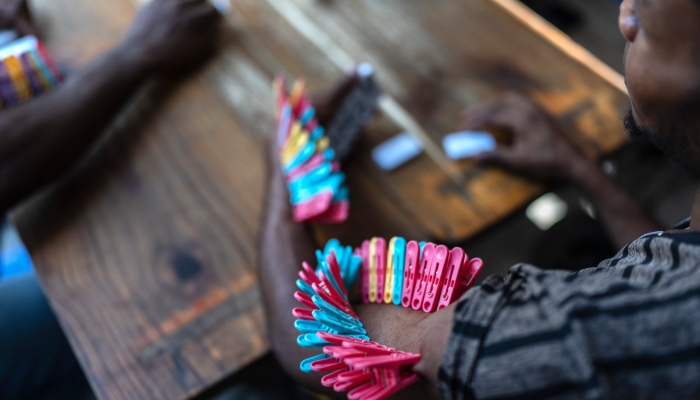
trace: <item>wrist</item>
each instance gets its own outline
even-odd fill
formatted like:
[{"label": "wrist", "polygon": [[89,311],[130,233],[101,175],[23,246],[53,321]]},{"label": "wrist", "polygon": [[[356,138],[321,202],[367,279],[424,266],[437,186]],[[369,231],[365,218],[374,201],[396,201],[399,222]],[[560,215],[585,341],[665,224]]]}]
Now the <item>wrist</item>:
[{"label": "wrist", "polygon": [[130,40],[126,40],[114,49],[113,53],[127,72],[129,71],[142,79],[146,79],[156,71],[156,64],[138,45],[134,45]]},{"label": "wrist", "polygon": [[599,170],[597,164],[592,160],[583,155],[578,155],[571,160],[566,171],[567,180],[577,186],[585,186],[585,182],[594,174]]}]

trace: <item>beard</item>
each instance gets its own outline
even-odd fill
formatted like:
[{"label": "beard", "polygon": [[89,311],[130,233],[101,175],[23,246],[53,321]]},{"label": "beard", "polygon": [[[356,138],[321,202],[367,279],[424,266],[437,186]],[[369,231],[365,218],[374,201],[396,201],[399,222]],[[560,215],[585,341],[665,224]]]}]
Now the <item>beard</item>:
[{"label": "beard", "polygon": [[642,139],[646,139],[666,155],[674,160],[698,178],[700,178],[700,143],[697,143],[697,137],[691,132],[692,120],[690,116],[695,114],[680,113],[674,118],[668,119],[672,122],[653,130],[646,126],[640,126],[635,119],[630,105],[624,118],[624,127],[630,137],[635,140]]},{"label": "beard", "polygon": [[646,129],[639,126],[634,117],[631,105],[627,110],[623,120],[624,126],[625,129],[631,139],[650,139],[650,132]]}]

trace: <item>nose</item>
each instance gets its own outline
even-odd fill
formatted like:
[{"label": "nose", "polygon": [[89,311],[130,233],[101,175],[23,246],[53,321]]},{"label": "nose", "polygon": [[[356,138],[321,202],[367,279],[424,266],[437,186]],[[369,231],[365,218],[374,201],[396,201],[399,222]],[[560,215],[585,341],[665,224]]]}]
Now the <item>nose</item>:
[{"label": "nose", "polygon": [[622,34],[628,42],[633,42],[639,30],[639,21],[634,9],[634,0],[625,0],[620,4],[619,24],[620,30]]}]

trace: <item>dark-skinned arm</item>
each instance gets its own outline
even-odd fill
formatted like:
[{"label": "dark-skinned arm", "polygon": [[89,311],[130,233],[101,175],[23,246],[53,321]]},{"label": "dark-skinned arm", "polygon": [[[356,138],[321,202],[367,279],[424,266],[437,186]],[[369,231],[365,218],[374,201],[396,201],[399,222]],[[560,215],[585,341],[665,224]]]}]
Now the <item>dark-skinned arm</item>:
[{"label": "dark-skinned arm", "polygon": [[77,160],[137,90],[148,78],[166,75],[175,76],[188,71],[212,54],[215,48],[220,16],[206,0],[154,0],[139,13],[126,40],[86,68],[72,75],[55,91],[18,107],[0,112],[0,213],[4,214],[10,208],[44,185],[66,172]]},{"label": "dark-skinned arm", "polygon": [[[269,162],[270,179],[268,192],[266,217],[263,228],[260,252],[261,257],[259,274],[268,331],[268,338],[273,351],[288,374],[305,387],[315,392],[344,397],[321,385],[321,373],[303,373],[298,366],[302,360],[320,353],[320,349],[304,349],[297,344],[296,340],[299,333],[294,327],[295,318],[291,309],[302,306],[293,298],[302,261],[314,262],[316,246],[312,240],[307,226],[292,222],[288,193],[277,160],[276,152],[270,149]],[[388,346],[402,350],[422,354],[423,358],[416,370],[430,378],[400,393],[399,397],[426,399],[436,397],[436,391],[428,385],[437,380],[437,370],[441,357],[451,327],[452,307],[447,308],[438,313],[430,314],[391,305],[372,305],[353,306],[372,339]]]},{"label": "dark-skinned arm", "polygon": [[513,133],[513,145],[480,155],[478,159],[481,163],[496,164],[512,171],[532,178],[549,182],[570,182],[579,187],[592,202],[599,214],[608,234],[616,246],[620,248],[644,234],[661,229],[660,224],[648,215],[643,208],[602,171],[595,162],[586,157],[569,139],[546,112],[523,96],[511,93],[493,101],[468,111],[465,120],[465,128],[472,130],[492,127],[505,128]]}]

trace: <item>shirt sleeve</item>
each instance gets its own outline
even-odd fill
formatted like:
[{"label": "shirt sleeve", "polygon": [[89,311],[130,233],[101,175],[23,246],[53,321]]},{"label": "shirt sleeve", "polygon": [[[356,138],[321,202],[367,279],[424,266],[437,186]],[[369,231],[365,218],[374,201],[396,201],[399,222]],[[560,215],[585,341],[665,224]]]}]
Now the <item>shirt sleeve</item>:
[{"label": "shirt sleeve", "polygon": [[616,258],[603,262],[599,267],[573,273],[566,271],[544,271],[526,263],[512,267],[505,279],[492,276],[466,293],[456,306],[452,330],[438,375],[438,388],[443,399],[652,398],[664,397],[659,391],[673,388],[676,398],[697,398],[700,394],[700,356],[700,319],[692,317],[700,307],[700,247],[681,244],[668,239],[645,238],[626,247]]}]

